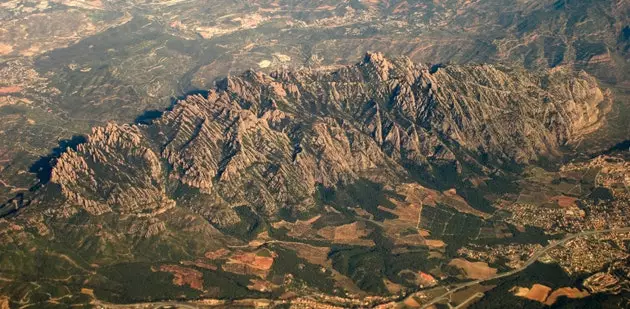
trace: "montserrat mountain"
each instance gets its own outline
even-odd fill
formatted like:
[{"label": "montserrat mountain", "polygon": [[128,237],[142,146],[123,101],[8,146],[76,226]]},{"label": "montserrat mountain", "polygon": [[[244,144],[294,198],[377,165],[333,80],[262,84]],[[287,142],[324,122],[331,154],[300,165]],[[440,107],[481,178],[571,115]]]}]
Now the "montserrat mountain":
[{"label": "montserrat mountain", "polygon": [[479,174],[487,173],[506,164],[524,164],[546,157],[560,156],[562,147],[574,144],[601,126],[611,99],[588,74],[560,70],[534,72],[494,65],[430,66],[413,63],[407,58],[389,58],[377,53],[368,53],[360,63],[331,71],[304,69],[291,71],[283,70],[267,74],[251,71],[224,79],[205,95],[190,95],[149,125],[110,125],[94,129],[87,142],[61,156],[52,171],[52,182],[60,186],[67,204],[79,206],[95,216],[111,212],[141,216],[153,216],[177,205],[191,208],[217,226],[228,226],[240,221],[233,208],[242,205],[250,205],[259,213],[273,218],[282,210],[297,213],[313,208],[315,191],[320,186],[331,187],[365,178],[381,183],[393,184],[409,177],[409,169],[430,171],[437,166],[450,165],[460,172],[462,165],[472,165]]}]

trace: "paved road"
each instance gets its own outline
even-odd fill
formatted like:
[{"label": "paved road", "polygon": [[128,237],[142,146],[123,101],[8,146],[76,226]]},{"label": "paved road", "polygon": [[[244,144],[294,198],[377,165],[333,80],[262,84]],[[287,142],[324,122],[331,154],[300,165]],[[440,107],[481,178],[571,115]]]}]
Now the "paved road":
[{"label": "paved road", "polygon": [[[485,282],[510,276],[522,271],[534,263],[543,255],[550,250],[567,242],[581,236],[585,236],[606,233],[621,233],[630,232],[630,227],[624,227],[624,228],[600,230],[585,231],[578,233],[566,235],[563,239],[557,241],[553,241],[545,247],[534,253],[522,267],[484,279],[475,280],[458,285],[451,289],[447,292],[431,300],[431,302],[424,304],[422,308],[426,308],[444,299],[452,294],[465,288]],[[412,295],[408,297],[414,296]]]},{"label": "paved road", "polygon": [[[586,231],[574,234],[567,235],[563,239],[552,242],[532,255],[524,265],[520,268],[499,274],[489,278],[476,280],[464,283],[454,286],[445,293],[431,300],[431,302],[424,304],[422,308],[426,308],[444,299],[447,299],[451,294],[469,287],[488,281],[510,276],[522,271],[531,265],[543,255],[550,250],[578,237],[606,233],[617,233],[630,232],[630,227],[623,227],[625,228],[600,230]],[[128,304],[124,305],[114,304],[98,301],[93,302],[96,308],[118,308],[122,309],[135,308],[154,308],[162,306],[175,306],[178,308],[191,309],[201,307],[196,304],[176,301],[169,302],[169,301],[150,303]],[[477,293],[469,298],[466,303],[474,298],[480,298],[484,293]],[[281,243],[282,241],[273,240],[265,243]],[[412,298],[413,295],[407,296]],[[460,306],[455,307],[460,309]]]}]

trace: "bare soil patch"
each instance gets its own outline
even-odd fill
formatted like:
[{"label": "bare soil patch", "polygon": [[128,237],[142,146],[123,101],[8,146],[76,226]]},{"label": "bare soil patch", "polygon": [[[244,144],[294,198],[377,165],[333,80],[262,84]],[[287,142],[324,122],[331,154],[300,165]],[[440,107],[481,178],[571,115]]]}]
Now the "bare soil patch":
[{"label": "bare soil patch", "polygon": [[407,297],[403,302],[404,305],[410,308],[420,308],[421,305],[412,297]]},{"label": "bare soil patch", "polygon": [[325,247],[318,247],[306,244],[296,243],[280,243],[281,246],[292,250],[296,252],[298,257],[304,259],[310,263],[323,266],[327,266],[328,254],[331,248]]},{"label": "bare soil patch", "polygon": [[10,309],[9,302],[9,298],[5,296],[0,296],[0,309]]},{"label": "bare soil patch", "polygon": [[441,240],[433,239],[425,239],[425,245],[432,248],[442,248],[446,246],[446,243]]},{"label": "bare soil patch", "polygon": [[21,87],[17,86],[7,86],[5,87],[0,87],[0,95],[6,94],[17,93],[21,91],[22,89]]},{"label": "bare soil patch", "polygon": [[205,253],[205,257],[208,259],[213,260],[220,259],[224,257],[231,252],[230,251],[230,250],[223,248],[222,248],[215,251],[210,251]]},{"label": "bare soil patch", "polygon": [[271,291],[278,286],[270,282],[265,280],[255,279],[250,279],[250,283],[247,287],[248,289],[261,292],[269,292]]},{"label": "bare soil patch", "polygon": [[403,288],[403,286],[399,284],[393,282],[387,279],[383,279],[383,282],[388,291],[393,294],[399,293]]},{"label": "bare soil patch", "polygon": [[189,268],[183,267],[176,265],[161,265],[159,271],[164,272],[171,272],[174,276],[172,283],[178,286],[182,286],[187,285],[194,289],[198,290],[203,291],[203,274],[196,270]]},{"label": "bare soil patch", "polygon": [[308,236],[313,232],[311,225],[321,217],[321,215],[319,215],[306,221],[298,220],[294,223],[288,222],[283,220],[278,222],[273,223],[272,226],[277,229],[281,228],[285,228],[290,231],[286,235],[297,238]]},{"label": "bare soil patch", "polygon": [[544,285],[538,284],[534,284],[527,294],[526,293],[525,298],[532,300],[538,301],[542,303],[546,300],[548,296],[552,289],[551,288]]},{"label": "bare soil patch", "polygon": [[272,257],[260,256],[254,253],[250,252],[246,253],[234,255],[227,261],[229,262],[236,262],[245,264],[249,265],[254,268],[264,270],[269,270],[273,264],[274,258]]},{"label": "bare soil patch", "polygon": [[487,263],[483,262],[471,262],[461,258],[451,260],[449,265],[454,266],[463,270],[467,278],[474,279],[483,279],[491,277],[497,273],[497,269],[489,267]]},{"label": "bare soil patch", "polygon": [[82,288],[80,292],[82,294],[87,295],[93,298],[95,298],[94,291],[93,289],[86,288]]},{"label": "bare soil patch", "polygon": [[583,291],[573,287],[565,287],[557,289],[552,292],[551,288],[544,285],[538,284],[534,284],[531,288],[523,287],[519,287],[517,286],[511,289],[515,296],[521,297],[536,301],[551,306],[556,302],[558,298],[563,296],[574,299],[586,297],[590,295],[587,291]]},{"label": "bare soil patch", "polygon": [[577,207],[576,201],[578,200],[577,198],[561,195],[559,196],[555,196],[550,199],[550,201],[557,203],[558,206],[564,208],[570,208]]},{"label": "bare soil patch", "polygon": [[13,47],[11,45],[3,43],[0,43],[0,55],[5,55],[9,54],[13,51]]},{"label": "bare soil patch", "polygon": [[582,291],[576,288],[570,287],[564,287],[556,290],[552,292],[546,300],[545,303],[547,305],[552,305],[556,302],[558,298],[562,296],[566,296],[568,298],[575,299],[582,298],[586,297],[590,295],[587,291]]},{"label": "bare soil patch", "polygon": [[373,241],[366,239],[361,239],[369,234],[370,232],[366,227],[364,222],[354,222],[349,224],[338,226],[327,227],[320,229],[316,234],[320,236],[335,243],[351,244],[360,245],[370,246],[374,245]]},{"label": "bare soil patch", "polygon": [[261,278],[265,278],[273,265],[274,259],[277,255],[271,252],[271,256],[266,256],[260,255],[256,252],[239,252],[230,256],[226,264],[222,265],[224,271],[240,274],[256,275]]}]

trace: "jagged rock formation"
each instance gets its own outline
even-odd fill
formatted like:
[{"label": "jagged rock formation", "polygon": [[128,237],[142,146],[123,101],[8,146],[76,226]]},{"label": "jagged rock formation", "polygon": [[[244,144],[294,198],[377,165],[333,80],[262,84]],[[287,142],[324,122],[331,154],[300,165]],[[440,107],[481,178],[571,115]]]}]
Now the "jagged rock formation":
[{"label": "jagged rock formation", "polygon": [[60,184],[63,195],[71,201],[81,206],[92,215],[99,215],[114,210],[119,213],[125,214],[130,213],[140,214],[150,212],[158,209],[162,211],[173,206],[175,202],[166,197],[161,164],[159,158],[149,147],[145,146],[147,142],[137,126],[109,124],[105,127],[98,127],[94,129],[87,143],[79,145],[77,150],[65,153],[58,161],[52,173],[51,181]]},{"label": "jagged rock formation", "polygon": [[[561,146],[575,142],[601,125],[608,99],[591,76],[561,71],[536,73],[490,65],[464,66],[448,66],[433,70],[404,58],[389,59],[380,54],[368,54],[361,63],[330,72],[306,69],[292,72],[280,71],[267,75],[252,71],[223,80],[207,96],[193,95],[180,102],[152,125],[111,125],[94,130],[87,143],[61,156],[53,172],[52,182],[59,184],[64,195],[72,203],[95,215],[113,211],[127,214],[150,215],[174,205],[174,199],[192,208],[217,225],[226,226],[239,221],[232,207],[246,205],[265,215],[274,216],[282,207],[296,213],[314,205],[313,195],[318,184],[333,186],[368,176],[380,182],[394,182],[407,176],[409,166],[430,170],[433,165],[451,164],[460,168],[462,164],[474,164],[481,173],[494,168],[493,164],[523,163],[558,154]],[[159,233],[160,226],[148,229],[147,233]]]}]

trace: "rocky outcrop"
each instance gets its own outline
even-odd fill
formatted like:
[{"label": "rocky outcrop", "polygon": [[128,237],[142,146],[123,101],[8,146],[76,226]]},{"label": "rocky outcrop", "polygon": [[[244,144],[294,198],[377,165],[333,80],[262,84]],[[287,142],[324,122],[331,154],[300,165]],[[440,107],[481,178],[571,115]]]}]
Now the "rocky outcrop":
[{"label": "rocky outcrop", "polygon": [[60,185],[63,194],[69,201],[80,206],[93,215],[99,215],[113,210],[123,214],[131,213],[144,214],[174,206],[174,202],[167,197],[164,185],[164,177],[159,157],[147,146],[148,142],[138,126],[109,124],[105,127],[94,128],[87,143],[79,145],[76,151],[70,150],[61,156],[52,172],[51,181]]},{"label": "rocky outcrop", "polygon": [[432,87],[425,92],[433,98],[419,114],[419,123],[426,128],[433,128],[441,137],[454,142],[467,150],[490,154],[505,160],[513,160],[520,163],[526,163],[537,159],[542,156],[556,155],[561,146],[579,139],[592,132],[601,125],[607,99],[593,78],[583,73],[574,76],[568,72],[533,73],[489,65],[481,66],[451,67],[442,68],[426,79]]},{"label": "rocky outcrop", "polygon": [[[154,213],[174,205],[173,198],[196,210],[218,226],[226,226],[240,221],[233,207],[246,205],[265,216],[274,216],[281,209],[300,212],[314,205],[313,196],[317,185],[332,186],[366,177],[382,182],[395,182],[406,176],[409,165],[428,169],[437,164],[475,164],[482,173],[497,164],[513,162],[526,163],[544,156],[557,155],[561,146],[575,142],[601,125],[607,96],[587,74],[561,71],[534,73],[497,66],[448,66],[433,70],[404,58],[389,59],[380,54],[368,54],[361,63],[334,71],[299,70],[275,72],[269,75],[250,71],[239,76],[226,78],[205,96],[194,95],[183,100],[151,125],[110,125],[94,130],[87,143],[61,156],[53,172],[52,181],[60,185],[65,198],[95,215],[113,211],[140,215]],[[141,227],[147,234],[158,233],[162,226]]]}]

